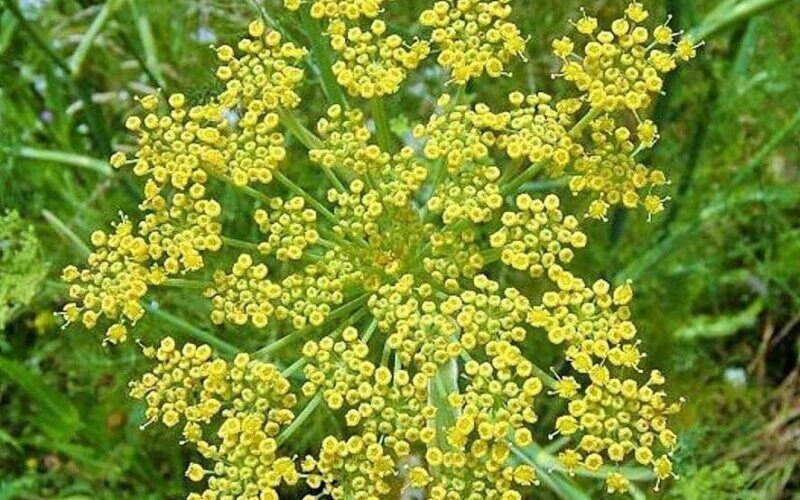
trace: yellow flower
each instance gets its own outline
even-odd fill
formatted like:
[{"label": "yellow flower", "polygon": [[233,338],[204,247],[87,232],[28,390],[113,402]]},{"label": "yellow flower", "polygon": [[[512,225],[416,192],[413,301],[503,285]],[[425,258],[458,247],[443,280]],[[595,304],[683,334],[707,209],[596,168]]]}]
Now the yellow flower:
[{"label": "yellow flower", "polygon": [[[578,89],[571,98],[511,92],[506,110],[469,102],[462,86],[456,98],[442,94],[430,115],[404,137],[402,127],[388,127],[380,105],[365,113],[362,101],[396,93],[433,48],[453,81],[461,85],[483,75],[501,77],[524,52],[525,40],[510,19],[510,0],[439,0],[419,16],[431,37],[407,42],[389,30],[382,0],[284,0],[287,10],[306,9],[323,27],[336,57],[327,69],[355,100],[328,107],[313,133],[294,114],[306,76],[301,63],[307,52],[258,19],[239,43],[215,47],[221,90],[203,103],[181,94],[143,96],[139,113],[125,122],[136,150],[114,154],[109,161],[116,169],[128,165],[142,179],[140,217],[91,234],[93,250],[83,269],[71,265],[62,271],[71,297],[62,314],[68,322],[107,327],[107,342],[119,343],[136,334],[147,292],[160,285],[205,291],[214,326],[248,330],[252,355],[221,342],[230,352],[218,357],[208,345],[178,344],[169,336],[143,353],[154,365],[129,387],[132,396],[144,402],[146,423],[176,427],[199,458],[184,470],[188,480],[206,483],[205,490],[188,498],[276,498],[298,482],[330,498],[383,498],[395,493],[398,475],[434,500],[522,500],[538,485],[537,468],[519,457],[542,433],[566,439],[558,458],[568,474],[581,470],[604,475],[609,493],[625,492],[630,485],[621,464],[634,462],[653,469],[658,483],[673,475],[670,456],[679,441],[669,422],[683,402],[668,402],[661,372],[638,377],[645,357],[632,316],[633,285],[586,281],[575,272],[576,250],[588,244],[579,216],[604,219],[612,206],[643,207],[651,215],[663,210],[665,174],[642,164],[636,155],[658,142],[658,128],[644,114],[667,72],[694,56],[698,47],[664,25],[648,31],[644,6],[635,1],[605,30],[587,15],[573,23],[584,39],[560,38],[552,46],[563,65],[561,76]],[[285,444],[321,404],[344,422],[341,433],[324,438],[299,463],[284,454]],[[538,174],[566,181],[573,193],[588,195],[574,204],[549,191],[536,198],[525,193]],[[547,337],[563,371],[552,379],[525,354]],[[564,410],[542,426],[536,411],[559,403]],[[307,163],[296,153],[305,146],[313,169],[295,176]],[[222,235],[225,229],[251,235],[253,242]],[[295,417],[298,395],[308,398],[308,406]],[[247,206],[233,199],[236,194],[252,198]],[[216,199],[221,185],[231,189]]]},{"label": "yellow flower", "polygon": [[492,77],[500,77],[513,58],[524,56],[525,41],[516,25],[507,20],[511,13],[510,0],[449,0],[436,2],[432,8],[423,12],[419,18],[421,25],[432,28],[431,39],[440,49],[438,64],[451,71],[452,80],[459,84],[464,84],[469,80],[485,73]]},{"label": "yellow flower", "polygon": [[367,99],[393,94],[398,91],[401,83],[406,79],[408,71],[416,69],[423,60],[429,55],[430,49],[428,42],[417,40],[407,48],[399,35],[386,33],[386,24],[381,20],[374,20],[368,29],[363,30],[357,26],[351,26],[340,20],[333,20],[328,27],[332,47],[340,56],[331,68],[338,81],[351,95]]},{"label": "yellow flower", "polygon": [[690,40],[684,39],[675,44],[671,32],[664,26],[655,29],[653,33],[641,25],[650,15],[639,2],[631,2],[625,12],[625,17],[613,21],[609,30],[596,33],[597,19],[585,17],[576,23],[579,32],[590,39],[580,44],[566,36],[553,43],[554,52],[563,62],[559,76],[575,85],[587,102],[595,109],[610,112],[625,110],[636,112],[646,108],[651,104],[653,96],[663,89],[663,76],[676,68],[679,61],[687,61],[696,55],[696,47]]}]

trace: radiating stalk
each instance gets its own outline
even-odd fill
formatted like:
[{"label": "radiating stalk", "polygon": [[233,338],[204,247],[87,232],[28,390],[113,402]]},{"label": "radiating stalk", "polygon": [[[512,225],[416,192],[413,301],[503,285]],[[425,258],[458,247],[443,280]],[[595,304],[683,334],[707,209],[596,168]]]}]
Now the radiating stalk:
[{"label": "radiating stalk", "polygon": [[[309,325],[301,329],[294,331],[269,345],[262,348],[255,353],[254,357],[263,357],[289,344],[315,328],[320,328],[329,322],[334,320],[359,308],[368,300],[368,294],[364,294],[339,307],[331,312],[322,325],[317,326]],[[367,312],[365,311],[360,311],[347,320],[344,324],[339,327],[341,329],[357,321]]]},{"label": "radiating stalk", "polygon": [[204,289],[214,285],[212,282],[203,281],[186,279],[169,278],[159,285],[160,286],[176,288],[191,289]]},{"label": "radiating stalk", "polygon": [[580,135],[587,126],[597,117],[601,114],[600,110],[596,108],[591,108],[571,129],[569,133],[572,137],[576,137]]},{"label": "radiating stalk", "polygon": [[307,364],[308,360],[303,357],[301,357],[291,365],[284,370],[281,375],[285,377],[289,377],[293,375],[300,369]]},{"label": "radiating stalk", "polygon": [[320,138],[316,136],[313,132],[299,122],[292,112],[287,110],[279,109],[278,113],[280,120],[299,141],[308,149],[319,149],[323,147],[323,143]]},{"label": "radiating stalk", "polygon": [[521,173],[513,180],[508,184],[501,188],[501,192],[503,196],[514,195],[520,186],[536,177],[543,169],[543,165],[539,164],[531,164],[528,168]]},{"label": "radiating stalk", "polygon": [[[300,122],[297,119],[292,112],[285,110],[279,110],[278,112],[281,122],[288,129],[290,133],[302,143],[309,150],[324,148],[324,144],[320,138]],[[323,172],[335,188],[341,192],[346,191],[345,187],[333,171],[329,167],[321,166]]]},{"label": "radiating stalk", "polygon": [[286,346],[290,344],[295,340],[303,335],[308,330],[304,329],[296,330],[289,334],[284,336],[276,341],[261,349],[257,351],[256,356],[260,357],[269,354]]},{"label": "radiating stalk", "polygon": [[276,441],[279,446],[286,442],[308,419],[313,413],[322,401],[322,394],[318,393],[307,405],[295,419],[278,437]]},{"label": "radiating stalk", "polygon": [[300,15],[303,28],[310,41],[313,54],[313,60],[317,61],[317,67],[324,92],[330,102],[338,104],[346,109],[350,108],[342,88],[339,84],[332,70],[332,61],[330,45],[323,34],[318,20],[312,18],[310,14],[309,9],[304,7],[300,9]]},{"label": "radiating stalk", "polygon": [[215,348],[219,351],[227,355],[235,355],[241,351],[235,346],[219,338],[209,332],[207,332],[168,312],[163,310],[156,305],[144,301],[142,304],[144,308],[149,314],[183,330],[191,336]]},{"label": "radiating stalk", "polygon": [[384,99],[378,96],[371,99],[369,102],[372,113],[373,122],[375,126],[378,143],[383,151],[388,152],[392,152],[392,136]]},{"label": "radiating stalk", "polygon": [[303,198],[322,215],[331,222],[335,224],[339,221],[334,214],[316,199],[292,181],[282,173],[276,170],[274,173],[275,178],[291,192]]},{"label": "radiating stalk", "polygon": [[374,317],[373,319],[367,328],[362,338],[362,340],[365,344],[369,342],[375,332],[377,328],[377,321]]},{"label": "radiating stalk", "polygon": [[254,243],[244,241],[228,237],[223,236],[222,239],[224,245],[234,248],[250,251],[258,251],[258,245]]},{"label": "radiating stalk", "polygon": [[[500,189],[504,196],[512,195],[525,183],[533,179],[545,166],[541,164],[531,164],[528,168],[518,175],[515,179],[505,186]],[[590,108],[583,116],[568,132],[573,137],[578,137],[591,122],[601,114],[601,110],[594,108]]]},{"label": "radiating stalk", "polygon": [[534,468],[536,471],[538,479],[563,500],[591,500],[590,496],[584,492],[569,479],[559,475],[553,474],[551,469],[528,456],[515,446],[511,446],[512,453],[518,457],[521,461]]}]

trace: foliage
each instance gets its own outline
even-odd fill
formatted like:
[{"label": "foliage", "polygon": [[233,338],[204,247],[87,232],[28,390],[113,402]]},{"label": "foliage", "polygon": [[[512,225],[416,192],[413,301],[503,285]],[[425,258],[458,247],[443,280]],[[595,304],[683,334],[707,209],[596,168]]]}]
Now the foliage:
[{"label": "foliage", "polygon": [[43,260],[42,250],[32,226],[27,226],[15,211],[0,217],[0,326],[4,327],[9,322],[24,308],[30,304],[48,273],[48,266]]}]

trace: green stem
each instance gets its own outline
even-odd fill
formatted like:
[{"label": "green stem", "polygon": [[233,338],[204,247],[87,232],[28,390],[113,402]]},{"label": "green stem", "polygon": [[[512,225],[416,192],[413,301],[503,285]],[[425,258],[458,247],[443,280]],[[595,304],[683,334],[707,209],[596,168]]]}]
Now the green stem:
[{"label": "green stem", "polygon": [[42,214],[45,219],[56,231],[67,239],[83,257],[87,257],[90,255],[91,251],[87,245],[77,236],[77,234],[64,223],[54,214],[48,210],[42,210]]},{"label": "green stem", "polygon": [[310,130],[297,120],[293,113],[279,108],[278,113],[281,121],[294,136],[308,149],[320,149],[324,147],[323,141]]},{"label": "green stem", "polygon": [[271,353],[282,348],[291,343],[296,339],[308,331],[305,329],[300,329],[293,332],[285,336],[265,347],[257,351],[256,356],[260,357]]},{"label": "green stem", "polygon": [[507,196],[516,193],[520,186],[534,178],[543,170],[543,165],[534,163],[521,173],[512,181],[501,189],[502,195]]},{"label": "green stem", "polygon": [[384,99],[380,97],[375,97],[369,101],[378,140],[378,143],[383,151],[389,152],[392,148],[392,136]]},{"label": "green stem", "polygon": [[[535,462],[540,466],[552,471],[556,471],[563,474],[567,472],[555,456],[537,444],[533,444],[524,449],[511,445],[515,455],[526,463]],[[652,470],[643,467],[635,466],[621,466],[617,467],[607,466],[602,466],[600,470],[596,472],[592,472],[585,469],[579,469],[574,472],[578,476],[596,479],[603,479],[607,477],[609,473],[616,471],[621,471],[630,481],[645,482],[654,480],[655,476]]]},{"label": "green stem", "polygon": [[373,318],[373,319],[367,328],[362,338],[362,340],[365,344],[369,342],[377,328],[377,320]]},{"label": "green stem", "polygon": [[466,94],[467,90],[466,84],[461,85],[457,84],[457,89],[454,98],[454,105],[457,106],[467,104]]},{"label": "green stem", "polygon": [[308,404],[289,426],[278,436],[277,443],[279,446],[284,443],[304,424],[313,413],[322,401],[322,394],[318,393]]},{"label": "green stem", "polygon": [[298,370],[302,368],[308,361],[305,357],[301,357],[291,365],[284,370],[281,375],[285,377],[289,377],[293,375]]},{"label": "green stem", "polygon": [[583,131],[595,118],[601,114],[601,110],[596,108],[591,108],[572,128],[568,133],[573,137],[578,137]]},{"label": "green stem", "polygon": [[559,474],[553,474],[551,468],[530,457],[515,446],[511,445],[511,450],[521,461],[534,468],[537,472],[537,476],[546,486],[563,500],[591,500],[591,497],[576,485],[570,479]]},{"label": "green stem", "polygon": [[543,383],[543,385],[551,389],[555,389],[557,381],[552,375],[535,364],[532,363],[532,368],[537,377],[541,379]]},{"label": "green stem", "polygon": [[557,191],[555,190],[566,188],[568,185],[570,176],[563,176],[557,178],[545,179],[544,180],[525,183],[518,188],[517,193],[551,193]]},{"label": "green stem", "polygon": [[212,334],[194,326],[186,321],[171,314],[150,303],[143,302],[144,309],[153,316],[160,319],[183,330],[191,336],[213,347],[224,354],[231,355],[241,352],[237,347],[219,338]]},{"label": "green stem", "polygon": [[[520,174],[512,181],[501,190],[502,194],[506,196],[516,193],[520,186],[534,178],[544,167],[544,165],[538,164],[531,164],[527,169]],[[573,137],[578,137],[586,127],[590,125],[593,120],[601,114],[601,109],[592,108],[583,115],[583,117],[570,129],[569,134]]]},{"label": "green stem", "polygon": [[492,263],[498,261],[502,255],[503,249],[499,248],[492,248],[485,250],[481,251],[481,256],[486,264]]},{"label": "green stem", "polygon": [[235,189],[268,206],[271,200],[268,196],[247,185],[243,186],[238,185],[230,178],[224,175],[222,175],[212,170],[206,168],[205,170],[208,174],[230,186]]},{"label": "green stem", "polygon": [[384,367],[388,366],[388,363],[391,352],[391,349],[387,341],[385,339],[382,353],[381,357],[380,366]]},{"label": "green stem", "polygon": [[437,431],[437,438],[440,447],[447,448],[446,436],[447,436],[446,430],[452,427],[455,423],[458,417],[458,412],[448,404],[448,395],[459,392],[458,383],[459,370],[457,359],[452,359],[439,369],[439,370],[430,383],[429,394],[429,403],[437,408],[437,411],[433,423]]},{"label": "green stem", "polygon": [[[320,149],[324,148],[325,146],[322,140],[310,130],[297,120],[292,112],[284,110],[279,110],[278,112],[281,121],[291,134],[296,138],[309,150]],[[321,165],[323,172],[335,188],[341,192],[346,191],[344,185],[330,168]]]},{"label": "green stem", "polygon": [[316,68],[319,74],[324,92],[329,101],[340,105],[346,109],[350,108],[342,88],[335,77],[332,70],[332,61],[330,45],[323,35],[319,21],[311,17],[309,9],[304,7],[300,9],[300,14],[302,26],[306,34],[309,39],[314,57],[310,59],[317,62]]},{"label": "green stem", "polygon": [[[328,317],[324,323],[318,327],[311,325],[295,331],[286,336],[259,350],[254,355],[254,357],[263,357],[287,345],[303,335],[316,328],[320,328],[329,322],[349,313],[364,304],[368,299],[368,294],[363,294],[338,308],[330,313]],[[358,320],[357,315],[345,322],[345,326],[353,322]]]},{"label": "green stem", "polygon": [[317,244],[326,248],[331,249],[336,249],[340,248],[340,245],[321,237],[320,236],[317,240]]}]

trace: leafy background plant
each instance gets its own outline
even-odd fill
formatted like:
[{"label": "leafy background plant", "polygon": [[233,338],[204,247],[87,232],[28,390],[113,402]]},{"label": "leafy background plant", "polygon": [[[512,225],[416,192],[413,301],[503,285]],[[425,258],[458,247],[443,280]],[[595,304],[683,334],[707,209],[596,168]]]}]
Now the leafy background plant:
[{"label": "leafy background plant", "polygon": [[[661,495],[673,498],[788,498],[800,491],[800,369],[800,150],[800,3],[796,0],[655,0],[647,5],[658,15],[674,14],[673,24],[702,36],[707,42],[697,61],[670,77],[667,96],[657,101],[654,113],[663,136],[650,162],[670,166],[671,198],[667,211],[649,224],[630,223],[621,211],[607,225],[593,225],[592,245],[580,260],[586,271],[614,280],[637,279],[637,310],[646,349],[689,401],[679,423],[681,442],[676,471],[683,477]],[[164,429],[139,430],[144,409],[127,397],[127,382],[143,370],[135,344],[110,349],[78,328],[63,330],[51,312],[60,306],[66,293],[57,276],[58,269],[84,256],[89,235],[138,203],[130,174],[112,172],[104,159],[126,141],[122,124],[137,95],[159,88],[200,98],[212,89],[213,54],[208,45],[237,39],[261,6],[298,33],[301,28],[282,18],[276,2],[89,0],[3,0],[0,4],[0,214],[0,241],[0,422],[0,498],[174,498],[186,490],[182,473],[190,457]],[[514,20],[530,36],[527,62],[514,66],[514,78],[473,88],[482,101],[498,101],[513,89],[560,91],[549,76],[556,64],[548,46],[582,7],[609,19],[624,7],[622,1],[516,0]],[[156,298],[160,313],[150,315],[139,331],[151,342],[165,330],[186,334],[202,329],[212,331],[205,302],[162,291]],[[441,75],[431,69],[414,76],[391,124],[402,136],[443,90]],[[392,7],[398,28],[412,36],[417,28],[413,15],[429,2],[409,0]],[[298,452],[321,436],[326,423],[313,421],[293,445]],[[305,107],[310,121],[321,114],[323,100],[308,96]],[[227,214],[236,214],[234,195],[221,193]],[[604,495],[597,484],[580,482],[592,498]],[[251,230],[228,215],[226,227]],[[550,187],[532,182],[524,188],[532,193]],[[229,331],[222,336],[233,341],[248,334]]]}]

